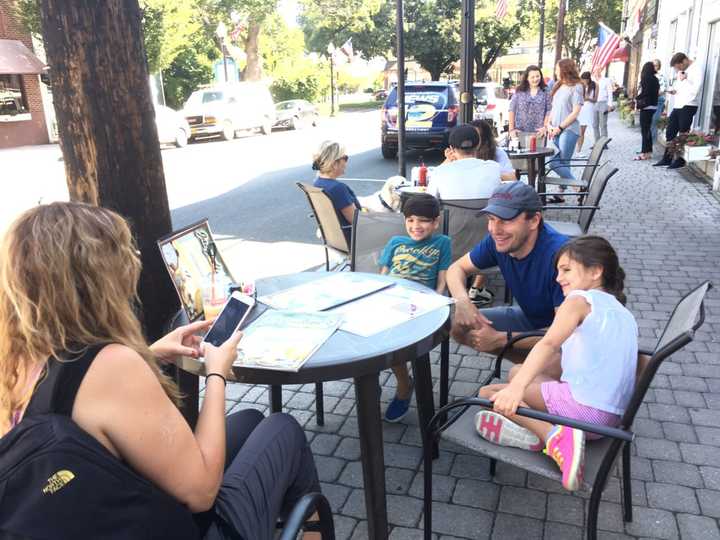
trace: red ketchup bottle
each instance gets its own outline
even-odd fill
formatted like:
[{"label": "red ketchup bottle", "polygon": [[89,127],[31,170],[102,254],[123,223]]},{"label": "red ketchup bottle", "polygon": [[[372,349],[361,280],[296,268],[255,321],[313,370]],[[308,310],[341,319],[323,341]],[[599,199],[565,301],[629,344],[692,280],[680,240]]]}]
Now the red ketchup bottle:
[{"label": "red ketchup bottle", "polygon": [[427,186],[427,172],[428,170],[421,158],[420,169],[419,167],[418,176],[418,186],[424,187]]},{"label": "red ketchup bottle", "polygon": [[537,138],[534,134],[529,137],[529,150],[534,153],[537,149]]}]

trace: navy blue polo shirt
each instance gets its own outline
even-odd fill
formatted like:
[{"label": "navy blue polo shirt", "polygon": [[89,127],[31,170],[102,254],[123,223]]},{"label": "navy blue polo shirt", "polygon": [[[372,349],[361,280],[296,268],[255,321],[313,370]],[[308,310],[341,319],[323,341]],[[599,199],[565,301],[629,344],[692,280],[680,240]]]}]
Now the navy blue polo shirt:
[{"label": "navy blue polo shirt", "polygon": [[569,238],[543,223],[532,251],[524,258],[518,259],[507,254],[497,252],[494,241],[489,233],[478,245],[473,248],[469,255],[474,266],[479,269],[498,266],[516,301],[526,316],[537,329],[548,327],[553,321],[555,309],[563,302],[564,298],[561,288],[556,280],[557,270],[554,264],[555,255],[561,246],[567,242]]}]

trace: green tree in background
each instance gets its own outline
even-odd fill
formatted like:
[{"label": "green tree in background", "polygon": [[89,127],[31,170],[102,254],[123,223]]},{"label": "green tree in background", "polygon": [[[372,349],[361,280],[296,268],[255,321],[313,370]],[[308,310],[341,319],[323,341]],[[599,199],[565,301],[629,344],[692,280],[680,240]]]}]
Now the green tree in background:
[{"label": "green tree in background", "polygon": [[407,27],[405,38],[406,50],[406,56],[412,57],[426,70],[430,73],[432,80],[438,80],[442,74],[451,74],[453,70],[453,64],[460,59],[461,41],[460,33],[461,23],[460,3],[456,0],[408,0],[405,5],[405,20]]},{"label": "green tree in background", "polygon": [[514,17],[505,17],[501,22],[494,16],[481,11],[476,14],[475,45],[473,52],[475,67],[475,81],[485,81],[487,74],[492,66],[500,56],[504,55],[511,46],[515,44],[522,34],[523,29],[527,27],[529,21],[528,10],[521,3],[518,7]]},{"label": "green tree in background", "polygon": [[[565,27],[563,44],[565,54],[580,64],[583,55],[591,49],[598,32],[598,23],[602,22],[619,34],[621,25],[622,9],[622,0],[568,0],[568,8],[565,15]],[[558,6],[556,2],[548,11],[548,21],[557,21]],[[555,32],[554,24],[546,27],[549,31],[550,38],[554,40]]]}]

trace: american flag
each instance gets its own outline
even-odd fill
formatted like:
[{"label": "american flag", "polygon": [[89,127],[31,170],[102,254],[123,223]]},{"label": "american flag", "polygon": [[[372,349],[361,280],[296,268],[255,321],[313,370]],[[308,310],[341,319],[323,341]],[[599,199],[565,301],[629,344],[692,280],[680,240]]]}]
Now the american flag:
[{"label": "american flag", "polygon": [[592,66],[591,71],[594,72],[598,69],[603,69],[610,61],[614,52],[615,52],[620,43],[620,37],[603,23],[599,23],[599,31],[597,43],[597,46],[592,58]]},{"label": "american flag", "polygon": [[497,19],[502,19],[507,15],[508,11],[508,0],[497,0],[496,6],[496,10],[495,14]]}]

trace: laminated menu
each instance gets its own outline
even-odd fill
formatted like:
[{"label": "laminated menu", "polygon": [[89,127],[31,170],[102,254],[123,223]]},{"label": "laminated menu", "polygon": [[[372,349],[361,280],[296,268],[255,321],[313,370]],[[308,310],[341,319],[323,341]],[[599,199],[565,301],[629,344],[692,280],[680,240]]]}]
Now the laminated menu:
[{"label": "laminated menu", "polygon": [[292,371],[298,371],[309,358],[330,338],[340,325],[341,319],[339,315],[327,313],[309,313],[292,311],[268,310],[242,331],[244,334],[238,346],[238,356],[233,366]]}]

